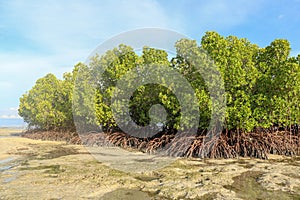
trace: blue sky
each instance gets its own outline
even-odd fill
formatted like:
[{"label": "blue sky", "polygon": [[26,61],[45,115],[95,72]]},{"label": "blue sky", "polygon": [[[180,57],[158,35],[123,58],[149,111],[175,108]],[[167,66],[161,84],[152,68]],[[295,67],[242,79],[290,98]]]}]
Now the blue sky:
[{"label": "blue sky", "polygon": [[171,29],[179,32],[199,41],[206,31],[214,30],[225,36],[232,35],[248,38],[251,42],[263,47],[267,45],[276,38],[284,38],[290,41],[292,49],[292,55],[297,55],[300,51],[300,0],[264,0],[212,0],[208,1],[200,0],[179,0],[175,1],[167,0],[162,1],[148,0],[91,1],[85,0],[44,1],[34,0],[1,0],[0,5],[0,88],[1,99],[0,110],[0,118],[12,118],[17,117],[17,109],[20,96],[32,87],[37,79],[51,72],[61,77],[63,72],[70,71],[77,62],[84,61],[91,52],[100,44],[113,36],[122,32],[138,28],[153,27]]}]

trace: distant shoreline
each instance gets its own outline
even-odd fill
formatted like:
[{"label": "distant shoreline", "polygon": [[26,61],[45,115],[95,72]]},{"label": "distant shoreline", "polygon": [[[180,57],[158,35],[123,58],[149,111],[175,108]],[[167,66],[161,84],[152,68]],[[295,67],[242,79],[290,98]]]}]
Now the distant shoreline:
[{"label": "distant shoreline", "polygon": [[14,119],[6,118],[0,118],[0,128],[16,128],[20,129],[19,128],[23,129],[26,128],[27,125],[22,118],[12,118]]},{"label": "distant shoreline", "polygon": [[14,127],[0,127],[0,138],[3,137],[11,137],[20,136],[21,134],[25,129],[26,128]]}]

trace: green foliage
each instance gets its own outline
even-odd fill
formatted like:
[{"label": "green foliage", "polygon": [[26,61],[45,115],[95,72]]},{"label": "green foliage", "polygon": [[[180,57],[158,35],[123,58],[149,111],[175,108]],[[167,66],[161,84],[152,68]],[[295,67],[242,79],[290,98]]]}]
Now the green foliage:
[{"label": "green foliage", "polygon": [[105,55],[100,58],[95,58],[91,63],[92,69],[92,73],[97,75],[98,84],[96,88],[95,103],[95,114],[97,119],[97,123],[102,126],[103,130],[113,129],[117,127],[113,115],[111,108],[111,98],[115,87],[118,80],[127,72],[131,69],[137,66],[140,61],[139,57],[135,53],[131,47],[124,45],[119,45],[119,47],[112,50],[107,51]]},{"label": "green foliage", "polygon": [[[178,117],[179,107],[178,109],[178,104],[177,100],[169,89],[161,85],[157,84],[145,84],[147,85],[140,86],[135,92],[132,96],[130,103],[131,116],[136,123],[141,126],[147,126],[150,122],[150,118],[149,111],[152,106],[158,104],[162,105],[166,109],[168,114],[167,118],[168,124],[166,121],[165,124],[167,126],[173,126],[176,122],[175,118]],[[170,64],[168,60],[168,54],[163,50],[156,49],[148,47],[144,47],[139,65],[145,66],[146,67],[155,65],[159,66],[163,66],[170,67]],[[140,74],[140,77],[147,76],[147,74]],[[152,120],[160,121],[160,119],[154,119]],[[151,73],[157,73],[156,71]],[[156,75],[159,76],[159,74]]]},{"label": "green foliage", "polygon": [[256,126],[255,122],[252,115],[251,102],[251,92],[256,81],[258,73],[253,60],[258,49],[256,45],[251,44],[247,39],[238,39],[237,37],[231,36],[225,38],[214,32],[207,32],[205,36],[202,39],[202,45],[214,61],[219,68],[224,81],[227,98],[227,102],[226,125],[228,129],[236,128],[250,131]]},{"label": "green foliage", "polygon": [[53,74],[47,74],[45,77],[38,79],[34,87],[27,93],[23,95],[20,99],[19,111],[19,115],[31,126],[46,130],[54,129],[58,129],[62,127],[69,127],[73,125],[73,122],[71,113],[71,105],[69,99],[71,94],[71,90],[67,80],[62,81],[57,79]]},{"label": "green foliage", "polygon": [[[197,102],[199,110],[199,129],[207,129],[211,118],[211,100],[209,94],[208,89],[203,76],[207,75],[208,69],[205,70],[206,63],[202,63],[202,61],[208,59],[202,57],[205,56],[206,52],[204,52],[202,48],[199,48],[195,40],[182,39],[178,41],[175,45],[177,54],[175,58],[171,60],[173,68],[178,70],[188,81],[191,85],[195,92],[198,102]],[[188,97],[184,97],[186,101],[183,103],[189,104],[190,101]],[[201,63],[196,62],[201,57]],[[202,69],[199,72],[199,67]]]},{"label": "green foliage", "polygon": [[76,130],[79,132],[89,131],[89,130],[94,128],[96,121],[96,117],[94,113],[95,105],[94,101],[95,97],[95,82],[91,74],[91,69],[86,65],[82,63],[78,63],[74,68],[72,74],[73,91],[71,100],[72,104],[72,108],[74,121],[76,126]]},{"label": "green foliage", "polygon": [[273,126],[286,127],[299,123],[299,89],[300,74],[299,67],[299,55],[297,58],[289,57],[290,51],[290,46],[287,40],[276,39],[268,46],[264,48],[260,48],[245,39],[241,39],[231,36],[224,38],[214,32],[209,32],[202,38],[202,44],[219,67],[225,81],[225,85],[227,96],[227,114],[226,125],[228,129],[242,129],[247,131],[251,131],[256,127],[269,128]]},{"label": "green foliage", "polygon": [[[216,104],[216,99],[224,89],[227,101],[226,106],[225,126],[227,130],[247,131],[253,131],[256,127],[271,128],[275,126],[283,128],[287,128],[300,123],[300,54],[296,57],[290,57],[290,45],[287,40],[279,39],[274,40],[268,47],[261,48],[245,39],[233,36],[223,37],[215,32],[207,32],[202,38],[200,47],[195,40],[182,39],[175,43],[176,56],[169,60],[166,51],[144,46],[141,56],[137,55],[131,47],[122,44],[115,48],[106,52],[103,56],[94,56],[88,66],[81,63],[77,64],[72,72],[64,74],[63,80],[59,80],[51,73],[38,80],[31,90],[26,93],[20,98],[19,115],[31,126],[47,130],[54,129],[74,129],[74,120],[78,131],[87,131],[86,126],[95,127],[102,126],[106,131],[119,129],[114,117],[111,102],[119,80],[133,70],[137,71],[126,83],[129,89],[135,85],[136,80],[145,79],[152,73],[159,75],[162,71],[155,72],[144,70],[153,66],[165,66],[169,69],[175,70],[187,80],[195,93],[198,102],[193,102],[192,97],[187,92],[183,82],[178,84],[183,85],[181,89],[182,101],[174,93],[176,87],[172,84],[168,85],[153,83],[140,86],[132,93],[128,106],[130,115],[134,122],[141,126],[145,126],[149,124],[152,118],[151,107],[158,104],[164,108],[167,116],[163,123],[165,129],[178,129],[182,126],[187,129],[198,116],[200,120],[198,128],[202,130],[209,128],[212,112],[216,115],[221,114],[222,106]],[[185,119],[182,114],[183,109],[182,105],[196,105],[190,108],[193,114]],[[116,112],[120,116],[124,115],[120,102],[116,101]],[[220,86],[220,80],[215,80],[219,72],[224,82],[224,88]],[[212,64],[208,59],[211,58],[217,67],[216,72],[211,68]],[[161,76],[160,81],[166,83],[166,77]],[[154,122],[162,122],[159,118],[154,116]]]},{"label": "green foliage", "polygon": [[289,57],[290,47],[288,40],[281,40],[277,39],[265,48],[261,49],[257,57],[256,65],[260,73],[257,82],[254,93],[253,92],[255,118],[257,119],[260,126],[267,128],[273,125],[281,127],[285,127],[290,126],[299,122],[299,107],[297,102],[299,102],[299,64],[296,58]]}]

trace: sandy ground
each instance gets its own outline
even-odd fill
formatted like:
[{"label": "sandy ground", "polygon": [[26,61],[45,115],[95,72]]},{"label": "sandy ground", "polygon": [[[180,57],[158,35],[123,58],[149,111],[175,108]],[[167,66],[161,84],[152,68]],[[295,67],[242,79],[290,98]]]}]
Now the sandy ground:
[{"label": "sandy ground", "polygon": [[18,135],[23,131],[22,129],[12,128],[0,128],[0,137],[4,137]]},{"label": "sandy ground", "polygon": [[[136,152],[126,151],[115,147],[105,148],[87,148],[77,145],[68,145],[63,142],[40,141],[17,137],[9,135],[17,131],[0,130],[0,199],[300,199],[300,158],[290,158],[279,156],[273,156],[268,160],[262,160],[246,158],[240,159],[229,159],[211,160],[189,159],[167,160],[163,163],[159,158]],[[157,163],[163,164],[157,167]],[[91,151],[95,156],[91,155]]]}]

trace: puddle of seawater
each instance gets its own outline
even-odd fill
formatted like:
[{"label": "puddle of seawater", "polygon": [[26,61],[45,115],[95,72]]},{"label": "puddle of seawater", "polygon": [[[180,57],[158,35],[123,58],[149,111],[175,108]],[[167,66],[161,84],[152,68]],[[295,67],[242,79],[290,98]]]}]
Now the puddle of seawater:
[{"label": "puddle of seawater", "polygon": [[[3,172],[8,170],[14,167],[13,165],[3,165],[5,166],[0,166],[0,172]],[[0,165],[6,164],[14,160],[15,159],[11,157],[6,159],[0,160]]]},{"label": "puddle of seawater", "polygon": [[4,167],[0,167],[0,172],[3,172],[12,168],[14,167],[12,166],[2,166]]},{"label": "puddle of seawater", "polygon": [[0,164],[4,164],[13,160],[15,159],[11,157],[7,158],[2,160],[0,160]]},{"label": "puddle of seawater", "polygon": [[16,173],[8,172],[8,170],[12,169],[15,165],[9,163],[14,160],[15,160],[14,158],[10,157],[6,159],[0,160],[0,164],[5,166],[0,166],[0,172],[4,174],[10,174],[11,176],[7,178],[6,178],[1,182],[4,183],[9,183],[17,178],[15,174]]},{"label": "puddle of seawater", "polygon": [[16,172],[8,171],[4,171],[6,172],[1,172],[7,176],[6,178],[3,178],[2,183],[9,183],[17,179],[17,175]]},{"label": "puddle of seawater", "polygon": [[17,177],[15,176],[11,176],[13,177],[6,178],[1,182],[5,183],[9,183],[15,180],[16,180]]},{"label": "puddle of seawater", "polygon": [[227,189],[236,192],[237,196],[241,198],[246,200],[259,199],[282,199],[289,200],[300,199],[300,195],[296,194],[293,194],[279,190],[270,191],[265,189],[258,181],[258,180],[263,174],[263,172],[257,171],[247,171],[249,172],[244,172],[240,175],[233,178],[234,181],[232,185],[227,185],[223,187]]}]

